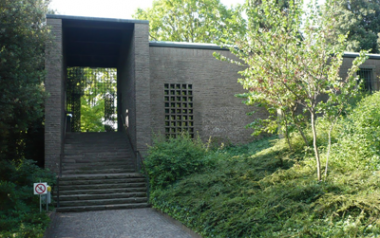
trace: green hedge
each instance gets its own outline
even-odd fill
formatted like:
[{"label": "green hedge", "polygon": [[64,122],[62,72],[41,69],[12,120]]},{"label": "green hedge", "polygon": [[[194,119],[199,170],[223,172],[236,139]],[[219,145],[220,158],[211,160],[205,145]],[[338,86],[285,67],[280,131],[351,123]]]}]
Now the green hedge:
[{"label": "green hedge", "polygon": [[157,136],[154,141],[153,146],[149,148],[148,156],[144,162],[146,170],[148,174],[152,188],[161,187],[165,187],[171,184],[185,176],[199,171],[213,164],[213,160],[207,155],[207,151],[205,145],[199,140],[192,140],[186,133],[176,138],[171,138],[167,140]]},{"label": "green hedge", "polygon": [[40,168],[31,160],[23,160],[16,165],[14,162],[0,161],[0,237],[42,237],[45,230],[48,225],[50,220],[45,212],[40,213],[39,208],[39,196],[33,194],[33,183],[40,182],[38,181],[46,182],[50,185],[55,185],[55,176],[46,170]]},{"label": "green hedge", "polygon": [[[155,208],[163,211],[205,237],[315,237],[380,237],[380,109],[380,92],[365,98],[357,104],[350,114],[340,120],[333,131],[333,143],[331,151],[329,173],[326,182],[316,182],[316,166],[311,147],[305,146],[300,136],[292,135],[293,151],[289,151],[284,140],[268,138],[241,146],[232,146],[205,154],[214,162],[204,170],[181,177],[173,186],[156,187],[152,190],[150,201]],[[327,139],[326,132],[329,128],[327,123],[319,120],[318,125],[320,131],[318,141],[320,147],[322,163],[326,161]],[[182,154],[190,145],[183,147],[178,147],[175,153]],[[170,166],[170,161],[163,160],[159,163],[169,163],[169,165],[156,164],[163,167]],[[171,155],[170,150],[166,150],[167,157]],[[160,154],[160,148],[156,149],[155,154]]]}]

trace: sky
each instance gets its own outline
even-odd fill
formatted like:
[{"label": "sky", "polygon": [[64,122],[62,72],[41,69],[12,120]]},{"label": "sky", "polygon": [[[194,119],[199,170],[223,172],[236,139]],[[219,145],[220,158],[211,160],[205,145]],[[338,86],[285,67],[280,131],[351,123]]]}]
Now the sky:
[{"label": "sky", "polygon": [[[144,9],[148,7],[151,7],[153,0],[51,0],[50,8],[57,11],[57,14],[64,15],[86,16],[95,17],[117,18],[124,19],[132,19],[132,15],[138,7]],[[243,4],[246,0],[220,0],[224,5],[229,6],[239,3]]]}]

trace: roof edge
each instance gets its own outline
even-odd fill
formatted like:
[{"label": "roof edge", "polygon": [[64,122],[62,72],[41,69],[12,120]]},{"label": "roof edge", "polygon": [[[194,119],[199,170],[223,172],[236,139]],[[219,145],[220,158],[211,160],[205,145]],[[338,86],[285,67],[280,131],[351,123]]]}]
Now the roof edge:
[{"label": "roof edge", "polygon": [[[353,52],[344,52],[343,57],[346,58],[355,58],[359,56],[360,54],[361,53]],[[380,54],[366,54],[369,58],[370,59],[380,59]]]},{"label": "roof edge", "polygon": [[46,18],[51,19],[58,19],[73,20],[92,21],[112,22],[123,23],[146,24],[149,24],[149,21],[147,20],[126,19],[111,18],[91,17],[82,16],[64,15],[46,14]]},{"label": "roof edge", "polygon": [[176,48],[195,49],[199,49],[216,50],[220,50],[229,51],[229,49],[215,44],[197,43],[177,42],[156,41],[155,41],[150,41],[149,44],[150,47],[161,47]]}]

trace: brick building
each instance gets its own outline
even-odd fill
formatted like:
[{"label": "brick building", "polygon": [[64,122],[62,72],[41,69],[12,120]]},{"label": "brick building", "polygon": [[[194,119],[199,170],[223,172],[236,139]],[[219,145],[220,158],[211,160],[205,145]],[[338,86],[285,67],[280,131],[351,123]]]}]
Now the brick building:
[{"label": "brick building", "polygon": [[[252,140],[251,131],[244,126],[253,120],[245,113],[255,110],[244,105],[239,98],[233,96],[244,91],[237,82],[239,67],[229,63],[216,60],[213,56],[214,51],[230,57],[229,51],[213,44],[202,44],[159,42],[149,42],[149,28],[148,21],[81,17],[54,15],[47,15],[47,23],[56,37],[53,45],[48,46],[46,64],[47,75],[46,88],[50,95],[46,102],[45,135],[45,166],[58,173],[61,167],[65,138],[73,133],[67,128],[68,68],[72,67],[113,68],[117,69],[117,118],[118,130],[121,131],[128,120],[128,129],[132,148],[144,154],[155,133],[171,136],[186,130],[193,135],[198,133],[204,141],[211,137],[237,144]],[[370,55],[370,59],[363,65],[360,73],[368,80],[366,87],[371,90],[379,90],[378,80],[373,80],[380,74],[379,55]],[[346,53],[341,71],[343,76],[357,55],[356,53]],[[261,109],[254,109],[259,110],[254,116],[265,116],[266,112]]]}]

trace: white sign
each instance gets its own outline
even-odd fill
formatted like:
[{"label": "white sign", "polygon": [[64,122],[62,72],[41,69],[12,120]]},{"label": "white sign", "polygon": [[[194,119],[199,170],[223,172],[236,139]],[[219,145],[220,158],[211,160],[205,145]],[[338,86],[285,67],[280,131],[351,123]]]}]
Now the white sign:
[{"label": "white sign", "polygon": [[38,195],[47,194],[47,187],[48,187],[47,183],[34,183],[34,195]]}]

